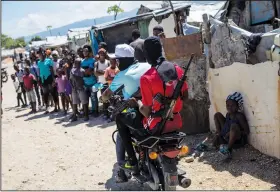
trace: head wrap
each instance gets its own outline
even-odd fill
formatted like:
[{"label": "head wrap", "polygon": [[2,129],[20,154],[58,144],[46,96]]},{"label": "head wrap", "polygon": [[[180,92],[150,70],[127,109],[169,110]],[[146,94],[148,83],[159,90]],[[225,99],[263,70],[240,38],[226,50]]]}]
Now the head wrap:
[{"label": "head wrap", "polygon": [[233,100],[237,102],[239,110],[243,110],[243,98],[241,94],[242,93],[237,92],[233,92],[235,93],[229,95],[226,100],[226,101],[231,100]]}]

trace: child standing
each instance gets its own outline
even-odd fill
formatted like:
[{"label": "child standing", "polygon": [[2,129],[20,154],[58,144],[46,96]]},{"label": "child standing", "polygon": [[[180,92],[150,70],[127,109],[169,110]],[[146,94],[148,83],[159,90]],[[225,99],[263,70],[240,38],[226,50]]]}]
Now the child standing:
[{"label": "child standing", "polygon": [[[117,62],[115,58],[111,56],[110,61],[110,66],[105,69],[104,78],[107,83],[106,84],[101,91],[101,94],[108,88],[112,81],[119,71],[118,67],[117,66]],[[105,118],[109,119],[109,114],[108,110],[109,104],[110,103],[107,102],[103,103],[103,107],[104,113]]]},{"label": "child standing", "polygon": [[66,115],[69,108],[69,105],[66,105],[66,102],[70,102],[68,98],[67,99],[66,94],[67,78],[65,74],[64,76],[62,69],[58,68],[56,72],[57,76],[56,81],[55,79],[56,86],[57,84],[57,89],[58,93],[61,98],[62,108],[63,106],[64,114]]},{"label": "child standing", "polygon": [[22,107],[24,107],[24,102],[21,96],[22,93],[21,88],[21,87],[18,81],[17,82],[14,74],[12,74],[11,77],[12,81],[13,79],[13,84],[15,88],[17,95],[17,107],[21,106],[20,105],[20,100],[22,103]]},{"label": "child standing", "polygon": [[88,96],[86,90],[84,86],[84,82],[83,78],[84,76],[85,70],[81,68],[81,59],[79,58],[77,58],[74,63],[74,67],[71,69],[70,76],[70,82],[72,86],[72,97],[73,111],[73,115],[71,119],[72,122],[77,121],[78,109],[78,104],[81,102],[83,106],[84,116],[84,121],[88,121],[89,119],[89,113],[88,100]]},{"label": "child standing", "polygon": [[30,71],[29,67],[25,67],[24,69],[25,75],[24,74],[23,79],[24,87],[26,91],[27,97],[31,105],[32,109],[33,110],[29,113],[36,113],[36,97],[34,87],[35,78],[31,73],[30,75]]}]

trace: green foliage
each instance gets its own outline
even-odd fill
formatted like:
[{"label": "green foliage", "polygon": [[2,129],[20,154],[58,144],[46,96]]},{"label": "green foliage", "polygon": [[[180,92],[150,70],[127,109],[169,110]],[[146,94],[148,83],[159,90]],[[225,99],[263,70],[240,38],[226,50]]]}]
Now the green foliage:
[{"label": "green foliage", "polygon": [[1,47],[4,47],[6,49],[10,49],[20,47],[25,47],[26,45],[26,44],[23,37],[19,37],[21,38],[14,39],[6,35],[2,34],[1,37]]},{"label": "green foliage", "polygon": [[39,36],[36,36],[32,38],[29,43],[30,44],[34,41],[41,41],[43,39]]},{"label": "green foliage", "polygon": [[117,5],[115,5],[108,7],[107,12],[109,14],[111,14],[113,11],[114,15],[114,20],[116,20],[116,18],[119,12],[120,13],[125,11],[122,9]]}]

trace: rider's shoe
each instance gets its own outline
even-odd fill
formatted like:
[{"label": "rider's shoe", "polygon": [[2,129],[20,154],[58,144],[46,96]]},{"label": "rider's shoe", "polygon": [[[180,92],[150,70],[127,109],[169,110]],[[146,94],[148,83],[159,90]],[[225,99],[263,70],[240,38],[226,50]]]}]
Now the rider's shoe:
[{"label": "rider's shoe", "polygon": [[124,171],[125,170],[120,169],[117,173],[116,178],[116,183],[123,183],[128,181],[128,179]]},{"label": "rider's shoe", "polygon": [[126,170],[133,173],[137,173],[138,171],[138,167],[136,163],[136,165],[132,165],[130,161],[125,161],[127,162],[120,166],[121,169]]}]

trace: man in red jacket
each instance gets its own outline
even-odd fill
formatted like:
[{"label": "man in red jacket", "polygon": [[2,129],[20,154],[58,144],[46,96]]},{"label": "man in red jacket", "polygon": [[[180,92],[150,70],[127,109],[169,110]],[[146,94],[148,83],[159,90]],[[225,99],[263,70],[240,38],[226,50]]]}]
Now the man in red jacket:
[{"label": "man in red jacket", "polygon": [[[130,101],[131,105],[138,105],[140,113],[144,116],[143,122],[142,126],[146,129],[149,134],[155,134],[158,130],[158,125],[162,120],[162,116],[163,108],[165,107],[163,102],[158,101],[156,96],[160,96],[163,98],[170,98],[172,95],[178,81],[182,76],[184,72],[179,66],[165,60],[165,59],[162,55],[162,46],[159,37],[150,37],[145,40],[144,45],[144,49],[148,63],[152,66],[146,73],[144,73],[140,79],[140,85],[142,100],[135,101],[137,100],[135,98],[131,98]],[[163,133],[168,132],[179,130],[182,126],[182,121],[180,113],[182,109],[183,105],[183,99],[188,96],[188,89],[186,81],[183,86],[181,92],[181,96],[177,100],[175,105],[173,109],[173,120],[168,120],[164,128]],[[131,141],[130,134],[129,130],[120,129],[119,132],[128,155],[130,160],[123,165],[122,168],[133,171],[137,171],[137,160]]]}]

